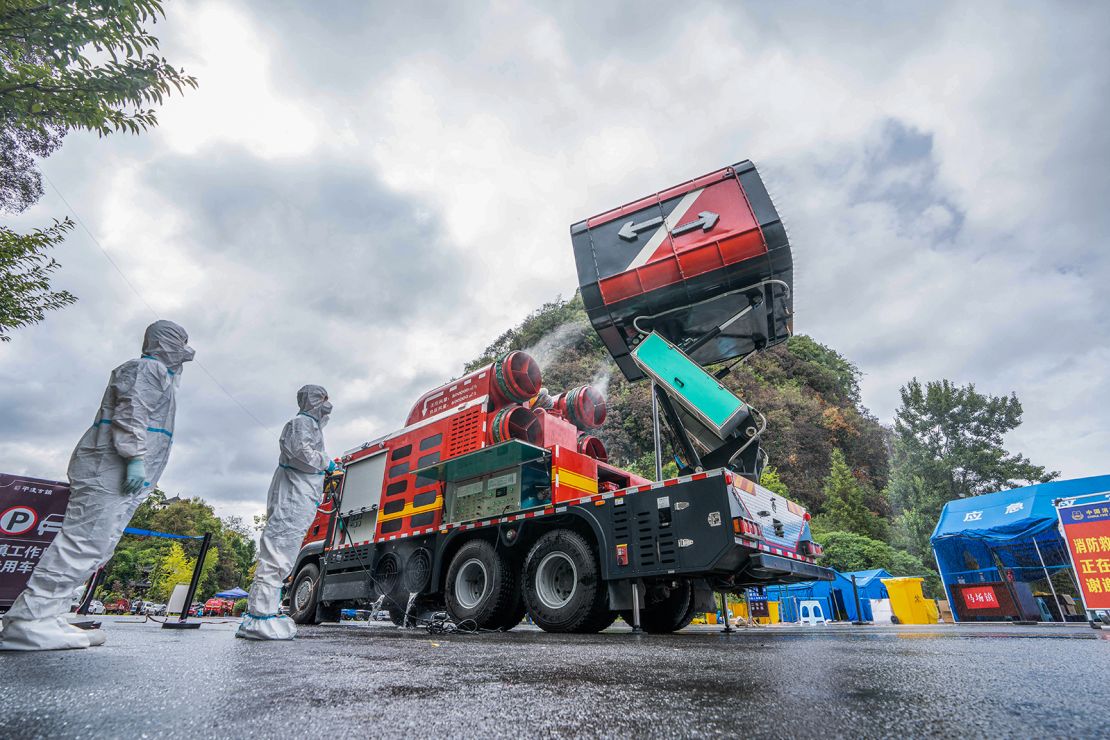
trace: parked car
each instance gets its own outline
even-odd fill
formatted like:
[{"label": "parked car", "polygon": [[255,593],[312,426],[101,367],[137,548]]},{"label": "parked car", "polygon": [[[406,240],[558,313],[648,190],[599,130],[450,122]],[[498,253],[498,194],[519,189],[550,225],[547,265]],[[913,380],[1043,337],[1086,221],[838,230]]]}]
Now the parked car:
[{"label": "parked car", "polygon": [[90,602],[88,610],[88,614],[101,615],[105,613],[105,608],[104,604],[100,601],[95,599]]},{"label": "parked car", "polygon": [[112,614],[127,614],[130,610],[130,602],[126,599],[122,598],[104,605],[105,609],[105,613]]},{"label": "parked car", "polygon": [[373,613],[373,619],[376,621],[390,621],[391,617],[388,610],[380,610]]}]

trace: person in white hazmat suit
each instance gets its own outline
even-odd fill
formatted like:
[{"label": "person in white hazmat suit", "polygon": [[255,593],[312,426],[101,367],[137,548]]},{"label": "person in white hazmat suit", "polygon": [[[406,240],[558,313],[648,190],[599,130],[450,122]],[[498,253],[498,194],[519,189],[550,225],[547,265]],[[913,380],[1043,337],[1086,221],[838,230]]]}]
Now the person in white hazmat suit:
[{"label": "person in white hazmat suit", "polygon": [[272,479],[267,499],[267,520],[260,539],[259,557],[245,615],[237,632],[236,637],[260,640],[290,640],[296,635],[296,625],[288,616],[278,615],[282,582],[289,574],[308,527],[314,517],[322,496],[324,475],[337,467],[325,452],[322,430],[332,410],[326,390],[319,385],[305,385],[296,393],[300,411],[283,428],[279,441],[279,462]]},{"label": "person in white hazmat suit", "polygon": [[146,328],[141,358],[127,361],[113,370],[92,427],[81,438],[71,457],[68,470],[70,495],[62,527],[36,566],[26,587],[3,617],[0,650],[46,650],[90,647],[104,643],[103,630],[82,630],[69,624],[67,616],[74,591],[101,565],[109,559],[136,509],[155,487],[167,463],[172,443],[176,406],[175,397],[184,364],[195,357],[184,329],[172,321],[158,320]]}]

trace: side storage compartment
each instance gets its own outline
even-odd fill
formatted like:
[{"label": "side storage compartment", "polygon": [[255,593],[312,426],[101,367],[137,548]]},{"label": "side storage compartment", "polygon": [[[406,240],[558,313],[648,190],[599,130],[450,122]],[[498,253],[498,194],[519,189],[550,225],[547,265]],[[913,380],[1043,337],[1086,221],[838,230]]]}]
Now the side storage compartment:
[{"label": "side storage compartment", "polygon": [[612,580],[683,574],[696,575],[736,567],[735,543],[732,531],[727,485],[721,475],[715,475],[699,480],[691,480],[609,499],[602,505],[589,507],[612,539],[602,545],[601,557],[606,578]]}]

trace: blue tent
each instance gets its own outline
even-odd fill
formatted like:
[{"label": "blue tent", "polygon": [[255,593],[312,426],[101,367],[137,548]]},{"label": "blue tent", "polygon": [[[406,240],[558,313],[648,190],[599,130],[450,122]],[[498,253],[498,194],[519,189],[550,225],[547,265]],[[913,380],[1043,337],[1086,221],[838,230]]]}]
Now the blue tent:
[{"label": "blue tent", "polygon": [[851,600],[848,611],[855,615],[854,600],[851,589],[851,577],[856,575],[856,585],[859,592],[860,603],[864,621],[874,621],[870,603],[870,599],[888,599],[889,595],[882,579],[891,578],[892,574],[884,569],[872,569],[861,571],[842,573],[843,577],[848,581],[848,590],[845,594],[845,598]]},{"label": "blue tent", "polygon": [[238,587],[236,587],[229,590],[214,594],[216,598],[232,599],[236,600],[249,597],[249,593]]},{"label": "blue tent", "polygon": [[854,621],[858,619],[851,577],[855,574],[863,620],[872,621],[870,599],[889,598],[881,579],[891,577],[890,573],[883,569],[870,570],[845,573],[835,572],[834,580],[806,582],[781,586],[772,586],[767,588],[768,599],[780,601],[780,619],[784,622],[793,622],[798,620],[797,605],[806,600],[818,601],[826,618],[832,620]]},{"label": "blue tent", "polygon": [[[1059,533],[1054,501],[1096,493],[1110,491],[1110,475],[1046,483],[947,502],[930,540],[955,619],[995,620],[1010,617],[1048,621],[1061,618],[1063,608],[1052,599],[1037,598],[1032,589],[1032,583],[1045,582],[1044,589],[1049,590],[1049,576],[1070,568],[1070,561],[1063,539]],[[993,591],[978,609],[964,592],[972,590],[978,598],[986,587]],[[1052,583],[1067,581],[1062,577]]]}]

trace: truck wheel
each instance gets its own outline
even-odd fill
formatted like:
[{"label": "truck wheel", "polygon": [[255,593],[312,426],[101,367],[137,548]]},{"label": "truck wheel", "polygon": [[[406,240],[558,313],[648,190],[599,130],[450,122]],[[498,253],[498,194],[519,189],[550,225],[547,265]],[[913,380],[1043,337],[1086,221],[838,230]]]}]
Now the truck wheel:
[{"label": "truck wheel", "polygon": [[596,556],[586,539],[571,530],[561,529],[544,534],[532,547],[525,560],[523,572],[523,593],[528,612],[537,625],[548,632],[596,632],[612,623],[614,617],[608,608],[608,593],[600,574]]},{"label": "truck wheel", "polygon": [[603,631],[614,623],[617,617],[619,616],[617,612],[606,609],[598,612],[596,618],[592,619],[576,631],[579,633],[587,633],[591,634]]},{"label": "truck wheel", "polygon": [[513,607],[505,611],[505,619],[498,624],[498,628],[504,631],[510,631],[519,624],[526,614],[526,609],[521,591],[518,585],[514,595]]},{"label": "truck wheel", "polygon": [[445,598],[447,610],[456,622],[472,620],[477,629],[499,629],[504,627],[516,605],[515,577],[508,559],[498,553],[490,543],[484,540],[473,540],[463,545],[454,556],[447,573],[445,587]]},{"label": "truck wheel", "polygon": [[[641,626],[644,631],[654,634],[665,634],[680,630],[688,625],[694,617],[694,594],[689,582],[683,581],[671,588],[662,600],[652,602],[641,611]],[[633,625],[633,615],[631,610],[621,610],[621,616],[629,625]]]},{"label": "truck wheel", "polygon": [[290,617],[298,624],[316,624],[316,617],[320,576],[319,568],[314,563],[307,563],[296,574],[289,592],[289,603]]}]

